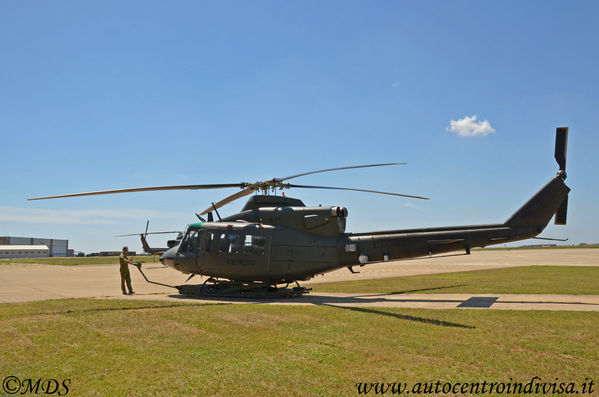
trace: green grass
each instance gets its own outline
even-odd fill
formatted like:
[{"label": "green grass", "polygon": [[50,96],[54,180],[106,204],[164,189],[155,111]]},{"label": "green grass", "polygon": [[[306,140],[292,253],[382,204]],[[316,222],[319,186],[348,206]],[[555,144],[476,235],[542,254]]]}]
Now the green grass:
[{"label": "green grass", "polygon": [[157,302],[77,299],[0,305],[0,374],[27,378],[71,378],[70,396],[248,395],[356,395],[356,382],[395,381],[510,381],[528,382],[533,376],[581,383],[587,377],[599,382],[599,312],[583,312],[391,309],[320,306],[232,305],[206,305]]},{"label": "green grass", "polygon": [[[82,265],[113,264],[118,262],[118,256],[106,256],[102,257],[98,256],[96,257],[59,257],[37,258],[24,258],[4,259],[0,259],[0,265],[13,264],[36,264],[59,265],[67,266]],[[145,255],[143,256],[134,256],[135,260],[143,263],[150,262],[154,262],[158,260],[159,256],[149,256]]]},{"label": "green grass", "polygon": [[591,295],[599,294],[599,267],[585,266],[525,266],[497,269],[469,271],[440,274],[342,282],[322,283],[312,284],[313,290],[317,292],[410,293],[461,293],[484,294],[558,294]]}]

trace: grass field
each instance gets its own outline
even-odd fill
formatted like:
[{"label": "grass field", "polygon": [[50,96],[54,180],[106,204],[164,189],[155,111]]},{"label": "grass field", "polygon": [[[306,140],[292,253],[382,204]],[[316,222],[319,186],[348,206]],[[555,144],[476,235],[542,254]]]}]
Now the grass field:
[{"label": "grass field", "polygon": [[525,266],[519,267],[416,276],[387,278],[381,279],[311,284],[315,292],[335,292],[392,293],[461,293],[484,294],[558,294],[591,295],[599,294],[599,267],[591,266]]},{"label": "grass field", "polygon": [[[5,264],[36,264],[59,265],[67,266],[82,265],[86,265],[109,264],[118,263],[118,256],[98,256],[94,257],[59,257],[37,258],[24,258],[4,259],[0,259],[0,265]],[[145,255],[143,256],[135,256],[134,259],[142,263],[150,262],[154,262],[158,260],[160,256],[149,256]]]},{"label": "grass field", "polygon": [[202,305],[148,301],[88,300],[79,299],[0,305],[0,374],[27,378],[71,378],[70,395],[81,396],[250,395],[356,395],[356,382],[435,381],[529,381],[534,375],[549,380],[584,382],[587,377],[599,382],[599,313],[593,312],[385,309],[322,306]]}]

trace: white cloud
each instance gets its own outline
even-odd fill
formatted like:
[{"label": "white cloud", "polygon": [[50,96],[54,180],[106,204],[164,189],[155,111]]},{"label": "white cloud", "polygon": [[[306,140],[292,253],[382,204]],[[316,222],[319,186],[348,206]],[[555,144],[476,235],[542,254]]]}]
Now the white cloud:
[{"label": "white cloud", "polygon": [[66,224],[112,224],[116,223],[121,219],[135,219],[144,220],[156,218],[171,218],[182,217],[181,213],[134,209],[97,209],[75,210],[54,210],[8,207],[0,207],[0,221],[27,223],[43,223]]},{"label": "white cloud", "polygon": [[413,209],[419,209],[416,205],[408,201],[406,202],[401,203],[406,207]]},{"label": "white cloud", "polygon": [[455,132],[458,136],[463,137],[477,136],[480,135],[485,136],[496,131],[492,128],[488,120],[480,121],[477,122],[477,116],[475,115],[472,116],[465,116],[464,118],[456,120],[451,120],[450,123],[449,131]]}]

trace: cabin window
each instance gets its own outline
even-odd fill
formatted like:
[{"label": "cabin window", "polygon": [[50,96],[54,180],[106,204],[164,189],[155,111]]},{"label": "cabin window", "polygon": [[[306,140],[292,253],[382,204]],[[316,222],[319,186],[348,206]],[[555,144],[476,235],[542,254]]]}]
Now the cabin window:
[{"label": "cabin window", "polygon": [[237,254],[239,252],[241,240],[241,235],[237,234],[229,234],[228,236],[230,241],[229,248],[229,253]]},{"label": "cabin window", "polygon": [[205,238],[204,251],[206,252],[211,252],[212,242],[214,238],[214,234],[212,233],[207,233],[209,232],[205,233]]},{"label": "cabin window", "polygon": [[258,235],[249,235],[249,234],[245,236],[244,247],[244,252],[247,254],[264,255],[265,240],[264,236]]},{"label": "cabin window", "polygon": [[229,248],[229,242],[227,238],[227,235],[223,233],[223,234],[220,235],[219,246],[219,252],[221,253],[228,252]]},{"label": "cabin window", "polygon": [[242,236],[241,234],[233,233],[228,233],[226,234],[224,233],[220,235],[219,252],[223,253],[238,254],[241,246]]}]

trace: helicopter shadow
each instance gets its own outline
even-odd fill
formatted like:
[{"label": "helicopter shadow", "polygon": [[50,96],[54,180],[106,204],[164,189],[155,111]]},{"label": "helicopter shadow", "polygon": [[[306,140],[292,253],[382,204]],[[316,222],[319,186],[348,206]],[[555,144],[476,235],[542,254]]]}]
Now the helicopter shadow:
[{"label": "helicopter shadow", "polygon": [[397,295],[415,293],[429,291],[433,291],[445,289],[455,288],[465,286],[468,284],[457,284],[455,285],[444,286],[416,289],[398,291],[376,294],[370,294],[358,295],[355,297],[365,297],[380,296]]},{"label": "helicopter shadow", "polygon": [[[434,297],[428,298],[399,298],[383,297],[393,294],[364,295],[358,296],[343,296],[319,294],[320,295],[304,295],[298,298],[280,299],[255,299],[223,297],[208,297],[173,294],[168,296],[175,299],[190,300],[199,300],[217,303],[246,304],[270,304],[274,303],[293,304],[308,304],[317,306],[321,306],[389,317],[401,320],[428,324],[437,326],[467,329],[476,329],[476,327],[469,325],[399,313],[371,307],[355,306],[358,305],[369,305],[375,303],[453,303],[457,305],[465,301],[461,299],[435,299]],[[451,286],[437,288],[450,288]]]},{"label": "helicopter shadow", "polygon": [[461,328],[466,329],[476,329],[475,326],[451,322],[435,319],[421,317],[373,309],[371,308],[351,306],[344,306],[323,304],[321,305],[331,307],[333,308],[349,310],[358,312],[386,316],[398,319],[445,327]]},{"label": "helicopter shadow", "polygon": [[[311,304],[364,313],[373,314],[390,317],[397,319],[422,323],[439,326],[468,329],[475,329],[476,327],[469,325],[440,320],[393,312],[378,308],[354,306],[356,304],[365,304],[386,302],[393,303],[454,303],[459,304],[464,302],[460,299],[450,299],[406,298],[393,299],[388,297],[382,299],[382,296],[393,295],[391,294],[366,295],[356,296],[335,296],[317,295],[309,296],[307,300],[312,300]],[[372,298],[377,296],[381,296],[381,298]]]}]

